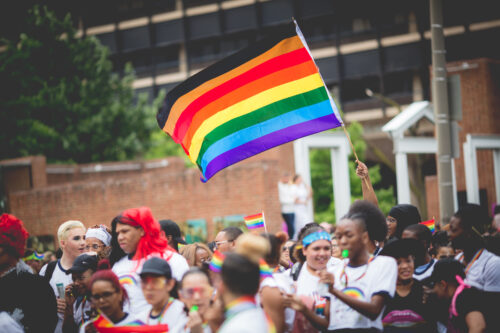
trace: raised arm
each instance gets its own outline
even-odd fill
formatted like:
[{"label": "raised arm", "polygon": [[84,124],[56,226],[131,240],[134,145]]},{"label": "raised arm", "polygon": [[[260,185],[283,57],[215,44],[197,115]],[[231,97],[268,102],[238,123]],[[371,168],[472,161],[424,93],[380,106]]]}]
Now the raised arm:
[{"label": "raised arm", "polygon": [[362,162],[358,160],[358,165],[356,171],[357,176],[361,179],[362,187],[363,199],[372,203],[378,206],[378,200],[375,194],[369,175],[368,169],[366,165]]}]

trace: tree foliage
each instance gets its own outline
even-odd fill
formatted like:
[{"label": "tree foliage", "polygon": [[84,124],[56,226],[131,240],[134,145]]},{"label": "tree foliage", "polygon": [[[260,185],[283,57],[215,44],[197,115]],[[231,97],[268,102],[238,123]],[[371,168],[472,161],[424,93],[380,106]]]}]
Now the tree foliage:
[{"label": "tree foliage", "polygon": [[[335,219],[335,210],[333,194],[333,182],[332,177],[330,151],[327,149],[313,149],[310,154],[311,176],[312,186],[314,190],[313,199],[315,211],[315,221],[319,222],[326,221],[332,223]],[[380,208],[386,215],[395,202],[395,200],[392,186],[388,188],[378,188],[377,185],[381,180],[380,169],[380,165],[375,165],[369,168],[369,174],[378,199]],[[363,128],[358,122],[353,122],[347,128],[359,159],[364,162],[367,145],[362,136],[363,132]],[[357,166],[354,155],[351,151],[348,162],[351,192],[351,202],[357,199],[362,199],[361,180],[355,172]]]},{"label": "tree foliage", "polygon": [[109,59],[109,50],[93,37],[79,38],[68,14],[64,19],[59,19],[47,7],[35,6],[31,11],[23,33],[19,36],[19,40],[6,41],[7,49],[0,53],[0,120],[2,127],[0,134],[0,159],[39,154],[47,155],[48,161],[83,162],[130,159],[149,149],[152,130],[156,125],[153,120],[159,98],[151,106],[144,95],[135,100],[132,85],[134,77],[132,68],[128,65],[122,78],[113,71],[112,63]]}]

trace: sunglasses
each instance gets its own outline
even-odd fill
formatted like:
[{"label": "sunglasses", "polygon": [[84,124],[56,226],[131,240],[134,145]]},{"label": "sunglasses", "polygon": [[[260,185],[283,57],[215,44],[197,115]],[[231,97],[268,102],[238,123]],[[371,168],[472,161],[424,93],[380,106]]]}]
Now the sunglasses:
[{"label": "sunglasses", "polygon": [[212,288],[208,287],[194,287],[192,288],[184,288],[180,290],[180,293],[183,298],[190,299],[194,298],[197,293],[202,298],[206,298],[210,297],[212,292]]},{"label": "sunglasses", "polygon": [[166,284],[167,283],[167,279],[165,277],[161,276],[156,276],[158,277],[152,276],[144,276],[146,277],[141,277],[141,286],[144,287],[150,286],[154,288],[155,289],[159,289],[163,288]]}]

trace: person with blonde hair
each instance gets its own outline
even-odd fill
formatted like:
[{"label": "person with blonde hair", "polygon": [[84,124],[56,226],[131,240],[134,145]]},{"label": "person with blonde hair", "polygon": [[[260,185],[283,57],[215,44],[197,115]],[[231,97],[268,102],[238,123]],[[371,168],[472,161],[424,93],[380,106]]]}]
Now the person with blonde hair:
[{"label": "person with blonde hair", "polygon": [[66,307],[65,298],[65,287],[73,282],[72,277],[68,272],[76,258],[85,251],[85,235],[86,229],[82,222],[74,220],[70,220],[61,224],[58,229],[57,234],[59,245],[63,253],[61,258],[56,261],[51,262],[45,265],[40,271],[39,275],[44,276],[53,289],[57,299],[58,314],[59,318],[55,332],[62,332],[62,324]]},{"label": "person with blonde hair", "polygon": [[264,238],[256,235],[248,234],[244,234],[237,239],[235,253],[227,253],[224,259],[221,270],[221,280],[217,289],[225,306],[225,319],[219,331],[220,333],[245,332],[271,332],[275,330],[274,324],[267,316],[263,309],[256,304],[255,296],[259,289],[260,279],[260,271],[259,262],[269,251],[269,242]]},{"label": "person with blonde hair", "polygon": [[202,267],[204,263],[209,264],[212,258],[213,253],[208,247],[208,246],[202,243],[194,243],[185,246],[181,248],[180,253],[187,260],[189,267]]}]

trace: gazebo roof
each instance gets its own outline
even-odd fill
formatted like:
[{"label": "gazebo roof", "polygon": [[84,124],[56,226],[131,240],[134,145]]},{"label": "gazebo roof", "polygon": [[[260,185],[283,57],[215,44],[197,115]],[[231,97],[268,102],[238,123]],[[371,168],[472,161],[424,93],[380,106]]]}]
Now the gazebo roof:
[{"label": "gazebo roof", "polygon": [[417,102],[414,102],[411,104],[381,128],[384,132],[388,132],[393,137],[403,137],[405,132],[408,128],[412,126],[425,117],[429,120],[434,123],[434,119],[433,110],[432,104],[428,101],[421,101]]}]

